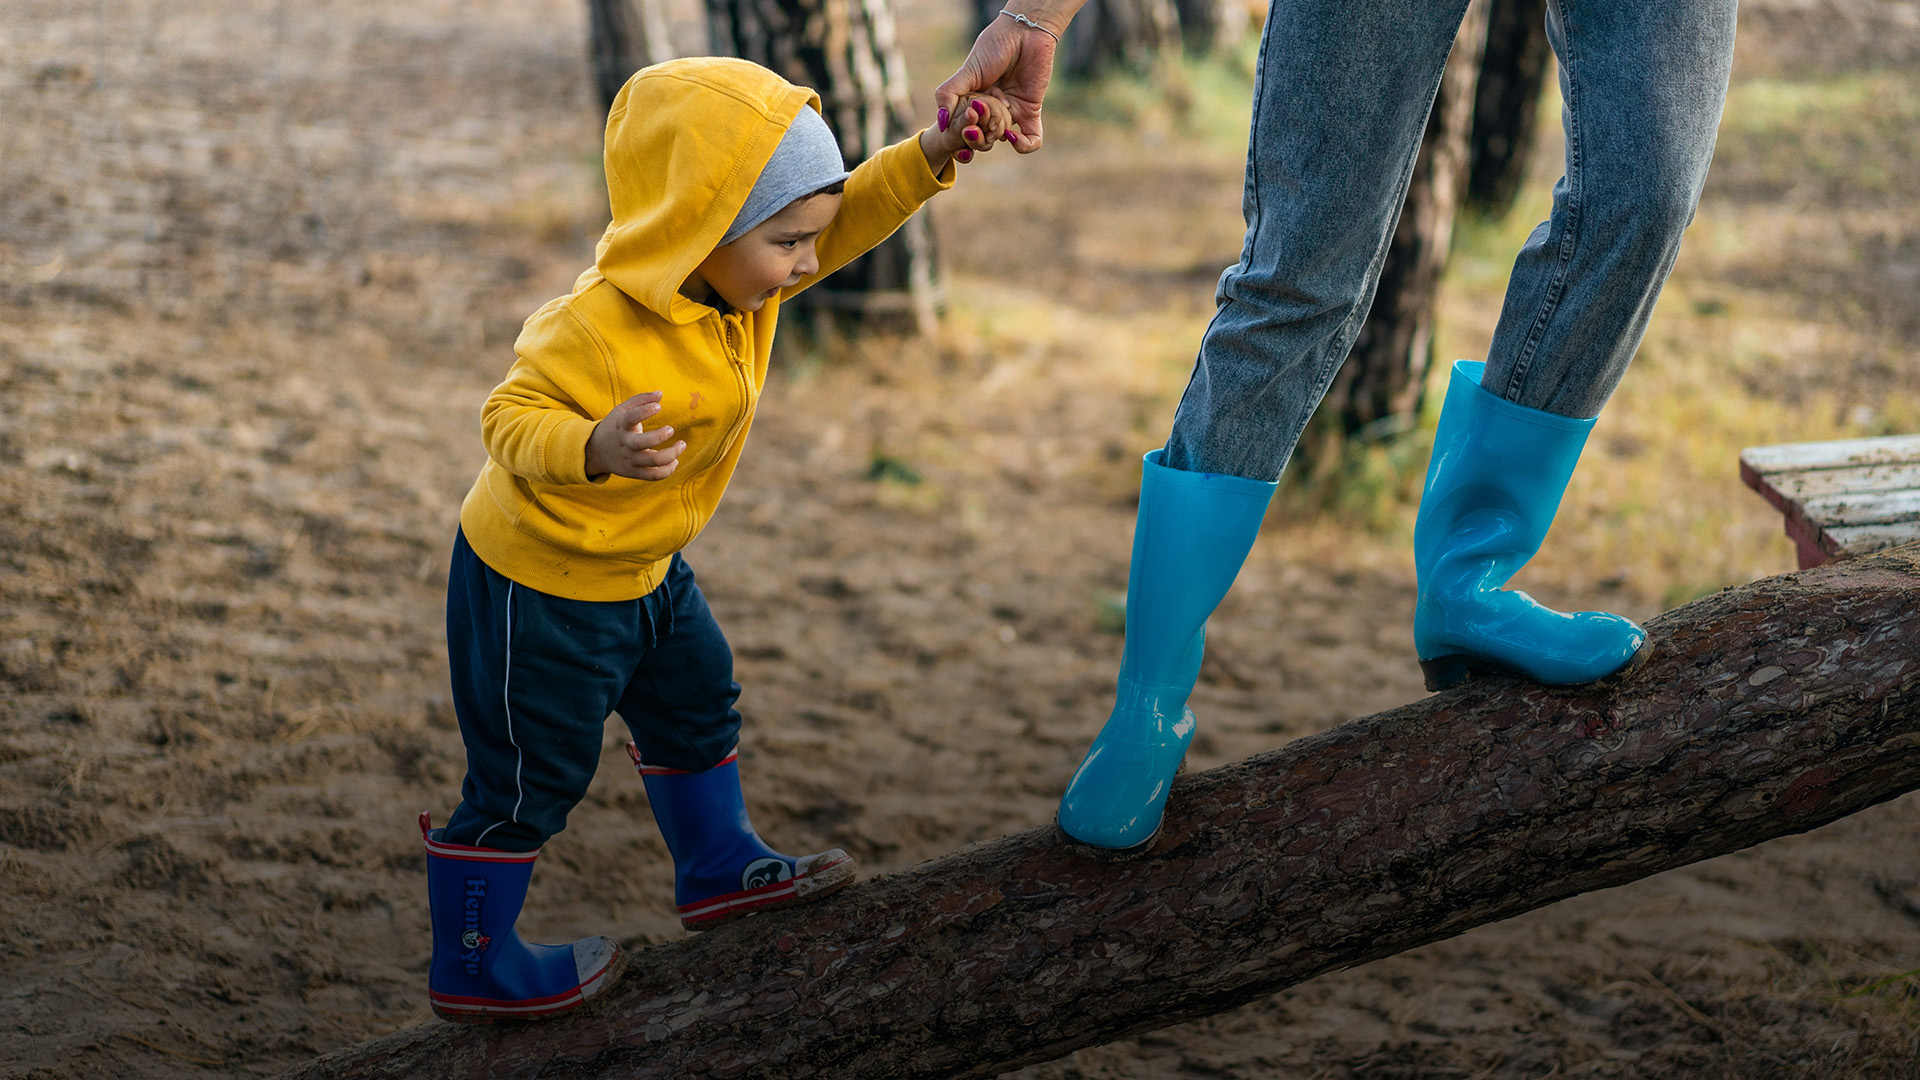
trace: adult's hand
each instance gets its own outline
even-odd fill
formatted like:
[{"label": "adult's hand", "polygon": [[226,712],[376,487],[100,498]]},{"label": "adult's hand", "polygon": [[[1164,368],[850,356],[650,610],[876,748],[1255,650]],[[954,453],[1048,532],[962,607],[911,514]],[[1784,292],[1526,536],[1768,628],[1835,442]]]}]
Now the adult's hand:
[{"label": "adult's hand", "polygon": [[[983,29],[959,70],[935,90],[936,108],[948,114],[965,95],[994,89],[1007,102],[1018,133],[1011,143],[1023,155],[1040,149],[1043,139],[1041,108],[1051,75],[1057,38],[999,14]],[[1007,10],[1020,12],[1056,35],[1064,34],[1069,22],[1087,0],[1015,0],[1007,5]]]}]

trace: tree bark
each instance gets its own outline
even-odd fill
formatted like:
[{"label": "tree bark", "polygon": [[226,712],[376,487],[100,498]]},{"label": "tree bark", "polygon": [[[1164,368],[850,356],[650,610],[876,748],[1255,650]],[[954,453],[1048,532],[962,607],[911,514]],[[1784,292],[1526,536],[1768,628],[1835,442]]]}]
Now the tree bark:
[{"label": "tree bark", "polygon": [[[821,95],[824,115],[837,134],[848,169],[918,129],[889,0],[708,0],[710,39],[715,51],[752,60]],[[801,295],[796,302],[811,313],[843,312],[862,324],[907,323],[930,335],[935,329],[939,304],[936,241],[925,210],[885,242]]]},{"label": "tree bark", "polygon": [[614,98],[630,77],[643,66],[662,62],[674,56],[663,0],[588,0],[590,27],[590,48],[596,91],[604,112],[610,109]]},{"label": "tree bark", "polygon": [[541,1024],[484,1031],[429,1024],[335,1053],[285,1075],[302,1080],[387,1077],[922,1078],[984,1076],[1234,1007],[1327,971],[1364,963],[1567,898],[1807,830],[1920,787],[1920,544],[1722,591],[1651,621],[1652,659],[1640,671],[1600,684],[1556,689],[1511,679],[1486,679],[1176,782],[1163,834],[1145,859],[1113,865],[1070,856],[1044,828],[984,843],[820,902],[646,950],[595,1010]]},{"label": "tree bark", "polygon": [[1551,54],[1545,26],[1546,0],[1491,0],[1485,50],[1476,90],[1470,140],[1467,200],[1478,212],[1502,217],[1511,210],[1523,181],[1534,140],[1538,111]]},{"label": "tree bark", "polygon": [[1367,319],[1320,408],[1326,418],[1315,429],[1326,432],[1335,444],[1348,436],[1375,437],[1395,434],[1411,428],[1418,411],[1431,358],[1438,286],[1447,261],[1455,213],[1461,204],[1467,164],[1467,137],[1472,120],[1476,81],[1486,36],[1487,0],[1472,0],[1456,38],[1420,146],[1408,188]]}]

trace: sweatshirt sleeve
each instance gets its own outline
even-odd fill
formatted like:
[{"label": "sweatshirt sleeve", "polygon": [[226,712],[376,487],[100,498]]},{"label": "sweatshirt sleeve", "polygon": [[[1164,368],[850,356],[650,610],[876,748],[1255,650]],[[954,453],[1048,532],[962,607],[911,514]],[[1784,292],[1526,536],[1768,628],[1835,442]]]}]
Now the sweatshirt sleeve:
[{"label": "sweatshirt sleeve", "polygon": [[611,408],[612,382],[610,357],[600,340],[585,327],[562,299],[548,304],[527,321],[515,345],[517,357],[505,381],[492,391],[482,408],[482,436],[489,455],[501,468],[530,481],[556,485],[589,483],[584,456],[587,441],[596,423],[594,407],[603,414]]},{"label": "sweatshirt sleeve", "polygon": [[940,174],[934,174],[920,148],[917,134],[886,148],[855,168],[846,183],[841,208],[816,243],[821,270],[782,292],[782,299],[789,298],[881,243],[907,221],[932,196],[953,186],[957,166],[950,160]]}]

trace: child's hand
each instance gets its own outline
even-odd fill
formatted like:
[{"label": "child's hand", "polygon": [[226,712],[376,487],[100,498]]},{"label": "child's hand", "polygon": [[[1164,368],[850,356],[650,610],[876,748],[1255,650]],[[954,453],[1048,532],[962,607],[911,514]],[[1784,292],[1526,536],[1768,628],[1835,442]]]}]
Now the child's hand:
[{"label": "child's hand", "polygon": [[974,154],[986,152],[1001,140],[1014,141],[1019,137],[1018,129],[1012,125],[1009,107],[994,91],[988,91],[959,100],[951,114],[944,109],[938,123],[921,134],[921,147],[936,174],[944,168],[949,157],[965,164],[971,161]]},{"label": "child's hand", "polygon": [[617,406],[594,427],[585,448],[586,473],[591,477],[612,474],[640,480],[662,480],[677,469],[677,459],[686,446],[683,440],[662,449],[654,449],[673,435],[673,429],[669,426],[642,432],[642,422],[658,413],[663,394],[657,391],[635,395]]}]

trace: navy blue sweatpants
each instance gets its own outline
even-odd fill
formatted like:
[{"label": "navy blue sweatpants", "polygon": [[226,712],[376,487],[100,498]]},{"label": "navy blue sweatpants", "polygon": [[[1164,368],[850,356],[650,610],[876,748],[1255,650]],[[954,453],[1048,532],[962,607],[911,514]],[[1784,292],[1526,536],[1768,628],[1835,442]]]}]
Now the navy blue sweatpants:
[{"label": "navy blue sweatpants", "polygon": [[440,837],[444,842],[514,851],[531,851],[563,829],[567,815],[585,794],[600,757],[605,719],[614,711],[626,722],[645,763],[689,771],[706,770],[721,761],[735,744],[740,723],[731,651],[683,558],[676,554],[662,584],[646,597],[613,603],[562,599],[516,583],[487,566],[457,533],[448,585],[447,630],[454,705],[468,755],[461,802]]}]

